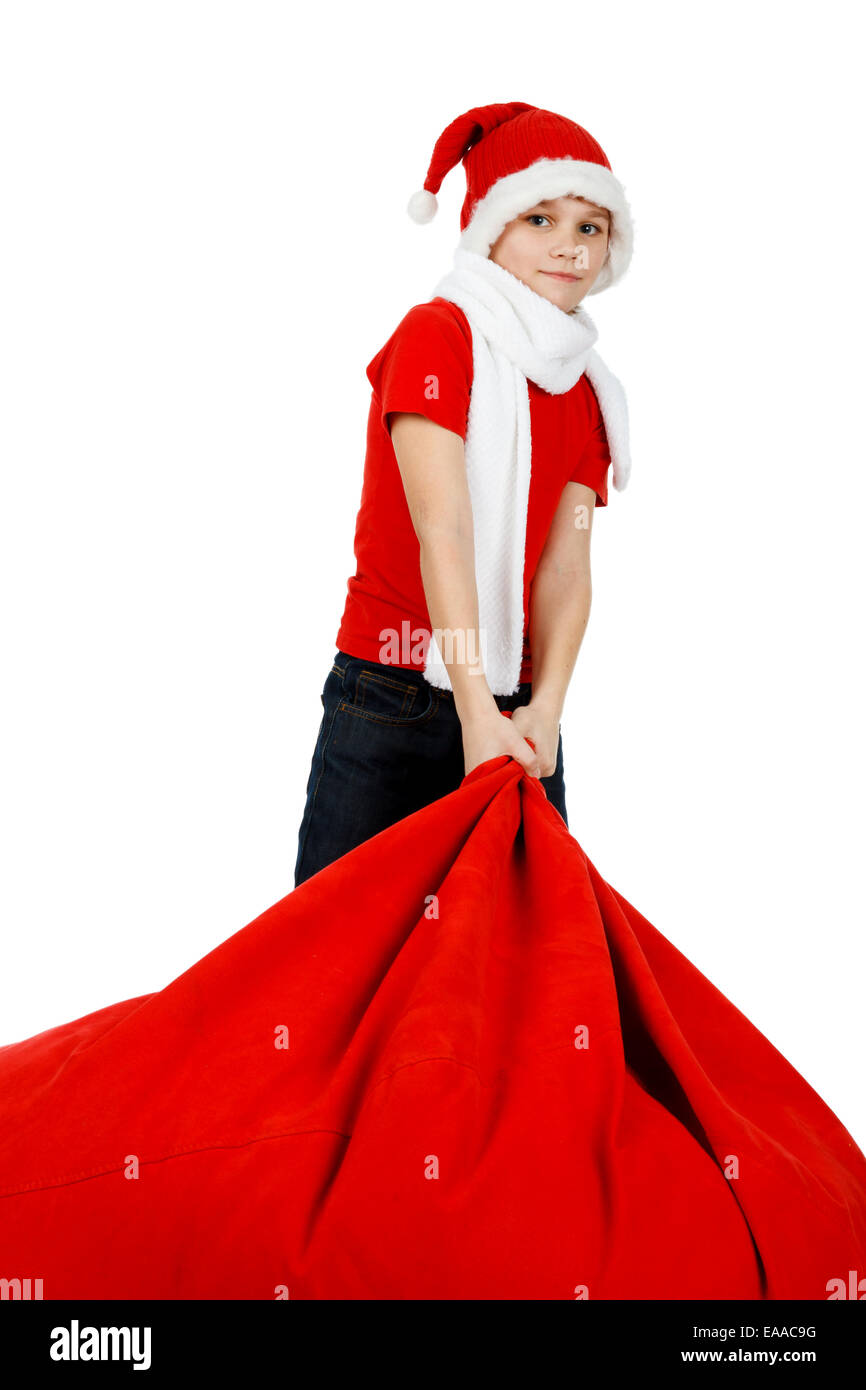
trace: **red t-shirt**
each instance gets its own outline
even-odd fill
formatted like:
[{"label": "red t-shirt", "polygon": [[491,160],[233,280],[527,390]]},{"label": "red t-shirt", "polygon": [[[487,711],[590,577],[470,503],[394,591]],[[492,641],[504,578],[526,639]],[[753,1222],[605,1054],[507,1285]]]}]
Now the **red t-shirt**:
[{"label": "red t-shirt", "polygon": [[[354,540],[356,572],[348,581],[348,593],[336,641],[337,648],[355,657],[423,670],[431,627],[420,569],[419,548],[390,435],[391,412],[419,413],[465,438],[473,373],[471,328],[460,307],[440,297],[412,307],[366,370],[373,391],[368,420],[364,478]],[[570,391],[554,396],[528,380],[532,452],[525,549],[524,588],[524,648],[520,681],[532,681],[529,630],[529,589],[563,490],[568,481],[582,482],[596,491],[596,506],[607,506],[607,479],[610,455],[601,413],[592,387],[584,373]],[[393,633],[400,647],[385,645]]]}]

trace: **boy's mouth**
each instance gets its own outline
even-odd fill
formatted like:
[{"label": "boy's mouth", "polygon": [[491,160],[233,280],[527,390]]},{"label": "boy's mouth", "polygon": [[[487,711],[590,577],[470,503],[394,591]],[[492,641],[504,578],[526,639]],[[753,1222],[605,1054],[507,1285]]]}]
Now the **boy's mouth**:
[{"label": "boy's mouth", "polygon": [[547,271],[540,272],[557,279],[570,282],[575,282],[581,278],[573,274]]}]

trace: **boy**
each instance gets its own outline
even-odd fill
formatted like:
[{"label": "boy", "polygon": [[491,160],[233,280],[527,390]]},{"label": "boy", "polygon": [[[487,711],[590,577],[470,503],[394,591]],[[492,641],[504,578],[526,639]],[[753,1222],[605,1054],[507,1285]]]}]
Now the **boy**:
[{"label": "boy", "polygon": [[447,171],[462,159],[468,181],[454,266],[430,301],[412,308],[366,370],[372,387],[364,481],[355,537],[356,573],[350,580],[333,663],[321,695],[324,711],[311,766],[295,864],[295,885],[399,819],[458,787],[464,776],[485,760],[508,753],[540,782],[567,825],[560,721],[565,695],[588,620],[591,597],[589,554],[593,508],[607,504],[607,468],[612,464],[618,490],[628,481],[627,413],[621,387],[592,348],[598,333],[580,301],[621,278],[631,257],[632,223],[624,192],[596,140],[568,119],[519,102],[476,108],[453,121],[436,144],[424,188],[409,201],[416,221],[428,221],[436,211],[435,193]]}]

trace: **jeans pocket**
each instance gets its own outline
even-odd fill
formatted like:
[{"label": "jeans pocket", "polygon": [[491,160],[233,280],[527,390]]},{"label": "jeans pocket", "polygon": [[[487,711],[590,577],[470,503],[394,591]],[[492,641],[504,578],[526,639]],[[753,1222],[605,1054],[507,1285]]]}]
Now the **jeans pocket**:
[{"label": "jeans pocket", "polygon": [[433,716],[438,705],[435,691],[423,677],[413,676],[399,668],[354,659],[344,673],[342,708],[351,714],[373,722],[408,727],[424,722]]}]

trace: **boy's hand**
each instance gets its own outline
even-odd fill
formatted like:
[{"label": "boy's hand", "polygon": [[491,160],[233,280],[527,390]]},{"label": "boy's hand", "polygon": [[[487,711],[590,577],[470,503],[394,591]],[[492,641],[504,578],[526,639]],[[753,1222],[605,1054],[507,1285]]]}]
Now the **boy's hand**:
[{"label": "boy's hand", "polygon": [[511,721],[524,739],[531,738],[536,748],[539,772],[530,774],[542,777],[553,776],[556,767],[560,729],[560,722],[555,712],[546,707],[533,706],[531,698],[529,703],[514,710]]},{"label": "boy's hand", "polygon": [[[546,775],[539,771],[539,759],[524,737],[522,730],[516,726],[516,718],[507,717],[494,706],[492,710],[462,720],[462,732],[465,768],[465,776],[486,760],[505,754],[512,756],[532,776]],[[554,768],[556,746],[554,744]]]}]

